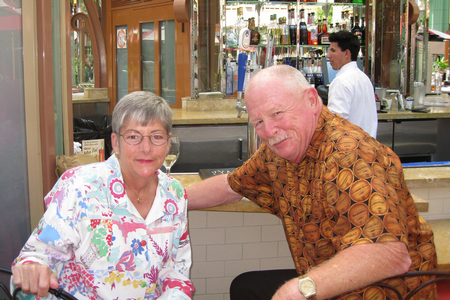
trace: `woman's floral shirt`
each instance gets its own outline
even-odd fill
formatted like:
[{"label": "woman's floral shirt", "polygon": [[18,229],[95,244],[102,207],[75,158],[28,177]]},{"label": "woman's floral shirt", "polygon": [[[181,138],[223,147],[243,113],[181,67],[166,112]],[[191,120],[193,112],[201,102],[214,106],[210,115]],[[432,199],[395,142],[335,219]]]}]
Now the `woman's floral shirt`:
[{"label": "woman's floral shirt", "polygon": [[191,252],[187,221],[187,201],[185,191],[179,182],[159,171],[157,174],[159,183],[153,205],[146,219],[143,219],[127,196],[118,160],[113,156],[105,162],[83,166],[66,171],[45,198],[46,212],[14,263],[38,262],[49,266],[57,276],[61,287],[79,299],[191,299],[194,288],[188,277],[191,264]]}]

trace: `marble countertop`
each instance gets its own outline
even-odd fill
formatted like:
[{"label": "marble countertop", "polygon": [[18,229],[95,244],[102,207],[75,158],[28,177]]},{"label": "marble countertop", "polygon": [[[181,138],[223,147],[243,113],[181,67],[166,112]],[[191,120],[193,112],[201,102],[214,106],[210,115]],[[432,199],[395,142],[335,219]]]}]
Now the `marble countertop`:
[{"label": "marble countertop", "polygon": [[[247,113],[243,113],[241,118],[236,117],[238,114],[235,108],[236,100],[227,98],[225,99],[220,99],[184,100],[187,107],[179,109],[172,109],[173,113],[173,125],[194,125],[231,124],[248,123],[248,117]],[[404,111],[389,111],[386,113],[378,113],[378,120],[387,120],[443,118],[450,118],[450,106],[445,107],[429,107],[429,113],[422,113],[412,112],[408,110]],[[427,96],[425,100],[428,101],[450,101],[450,97],[446,94],[442,94],[441,96]]]},{"label": "marble countertop", "polygon": [[200,125],[223,124],[234,124],[243,123],[247,124],[248,122],[247,114],[245,112],[241,118],[237,118],[238,113],[236,109],[221,110],[203,111],[190,111],[182,109],[172,109],[173,115],[173,125]]}]

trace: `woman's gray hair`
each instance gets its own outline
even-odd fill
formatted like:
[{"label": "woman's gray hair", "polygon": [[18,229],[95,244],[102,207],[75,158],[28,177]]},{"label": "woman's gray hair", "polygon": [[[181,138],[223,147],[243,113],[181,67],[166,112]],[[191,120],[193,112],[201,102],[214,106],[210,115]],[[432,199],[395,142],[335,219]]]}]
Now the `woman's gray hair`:
[{"label": "woman's gray hair", "polygon": [[161,121],[168,134],[171,132],[172,126],[172,111],[166,101],[161,97],[150,92],[142,91],[136,91],[138,92],[133,92],[121,98],[115,107],[112,116],[112,132],[116,133],[120,133],[120,130],[125,123],[131,121],[135,122],[141,126],[146,126],[150,121],[155,122]]}]

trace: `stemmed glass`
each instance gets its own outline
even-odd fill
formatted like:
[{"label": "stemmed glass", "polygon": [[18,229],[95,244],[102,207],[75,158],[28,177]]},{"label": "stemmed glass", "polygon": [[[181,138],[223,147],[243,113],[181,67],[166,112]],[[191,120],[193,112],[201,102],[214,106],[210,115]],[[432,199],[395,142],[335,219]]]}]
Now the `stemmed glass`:
[{"label": "stemmed glass", "polygon": [[178,136],[174,135],[172,135],[170,139],[170,147],[168,153],[165,158],[164,162],[164,166],[166,169],[166,174],[170,176],[170,170],[171,168],[177,160],[179,156],[180,152],[180,141]]}]

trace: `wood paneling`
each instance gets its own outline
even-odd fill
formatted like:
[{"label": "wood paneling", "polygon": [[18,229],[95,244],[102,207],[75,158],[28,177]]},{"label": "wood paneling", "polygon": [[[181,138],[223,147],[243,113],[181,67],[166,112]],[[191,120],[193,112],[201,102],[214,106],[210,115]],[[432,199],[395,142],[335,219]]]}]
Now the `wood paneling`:
[{"label": "wood paneling", "polygon": [[52,19],[51,12],[51,1],[43,0],[37,0],[37,15],[38,53],[39,94],[41,145],[43,173],[43,188],[44,194],[48,193],[56,182],[57,178],[55,173],[56,165],[55,130],[54,103],[53,86],[53,70],[52,27],[52,22],[48,21]]}]

